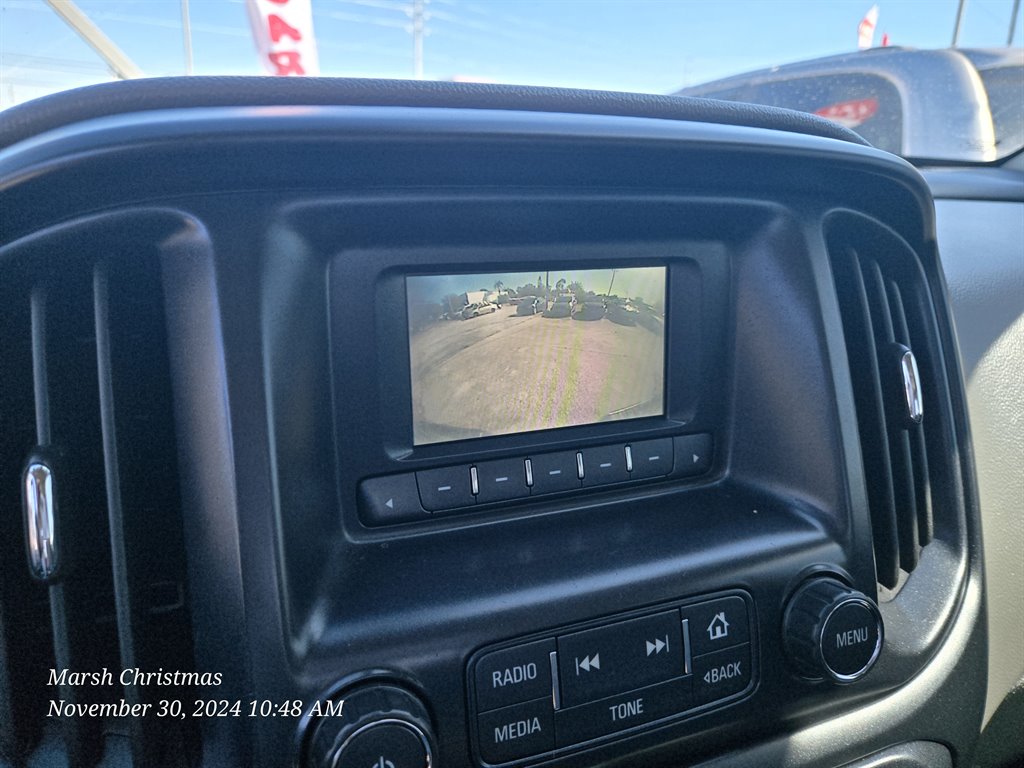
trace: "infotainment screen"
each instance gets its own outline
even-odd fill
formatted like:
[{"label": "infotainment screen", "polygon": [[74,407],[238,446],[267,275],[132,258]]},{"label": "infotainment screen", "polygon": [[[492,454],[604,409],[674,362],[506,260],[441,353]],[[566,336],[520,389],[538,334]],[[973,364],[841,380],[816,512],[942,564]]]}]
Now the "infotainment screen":
[{"label": "infotainment screen", "polygon": [[421,276],[406,277],[414,439],[416,445],[652,416],[664,414],[666,267],[632,267],[628,268]]}]

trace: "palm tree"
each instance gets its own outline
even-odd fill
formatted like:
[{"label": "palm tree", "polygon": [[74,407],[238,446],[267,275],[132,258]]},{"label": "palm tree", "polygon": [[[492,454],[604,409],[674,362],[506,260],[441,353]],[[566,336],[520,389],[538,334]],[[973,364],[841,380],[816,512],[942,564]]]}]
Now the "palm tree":
[{"label": "palm tree", "polygon": [[497,280],[494,284],[494,290],[498,292],[499,292],[504,288],[504,284],[502,280]]}]

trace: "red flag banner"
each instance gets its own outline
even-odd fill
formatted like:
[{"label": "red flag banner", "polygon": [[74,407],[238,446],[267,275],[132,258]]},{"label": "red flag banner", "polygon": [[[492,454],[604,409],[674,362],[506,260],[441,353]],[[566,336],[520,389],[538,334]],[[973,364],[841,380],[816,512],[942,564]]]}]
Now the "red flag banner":
[{"label": "red flag banner", "polygon": [[858,48],[862,50],[870,48],[874,45],[874,36],[879,14],[879,9],[877,5],[873,5],[860,22],[858,26]]},{"label": "red flag banner", "polygon": [[312,21],[311,0],[246,0],[255,43],[263,66],[271,75],[286,76],[319,75],[319,67]]}]

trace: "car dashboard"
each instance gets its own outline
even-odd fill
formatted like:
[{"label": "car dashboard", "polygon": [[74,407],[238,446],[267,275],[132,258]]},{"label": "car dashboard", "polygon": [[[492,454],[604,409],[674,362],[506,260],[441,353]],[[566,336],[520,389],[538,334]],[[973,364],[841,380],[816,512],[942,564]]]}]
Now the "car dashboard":
[{"label": "car dashboard", "polygon": [[[221,82],[130,89],[99,111],[86,99],[58,101],[8,121],[0,163],[0,348],[3,587],[0,597],[0,757],[13,765],[350,766],[968,766],[984,715],[988,653],[979,507],[963,374],[938,247],[932,194],[918,170],[828,122],[783,111],[695,100],[457,85],[323,85],[285,96],[278,83]],[[435,286],[465,297],[452,307],[416,296]],[[631,297],[624,286],[643,272],[657,287]],[[523,275],[516,297],[498,282]]]}]

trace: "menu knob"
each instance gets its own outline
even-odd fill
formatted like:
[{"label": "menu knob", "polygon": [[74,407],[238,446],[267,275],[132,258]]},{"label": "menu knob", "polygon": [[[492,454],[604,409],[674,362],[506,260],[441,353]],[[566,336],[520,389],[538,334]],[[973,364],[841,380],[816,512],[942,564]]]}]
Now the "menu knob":
[{"label": "menu knob", "polygon": [[871,599],[834,578],[816,577],[803,584],[790,599],[784,615],[784,643],[791,662],[805,677],[828,680],[840,684],[851,684],[866,675],[878,659],[883,643],[883,622],[877,606]]}]

